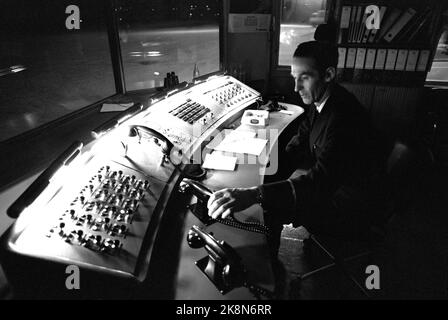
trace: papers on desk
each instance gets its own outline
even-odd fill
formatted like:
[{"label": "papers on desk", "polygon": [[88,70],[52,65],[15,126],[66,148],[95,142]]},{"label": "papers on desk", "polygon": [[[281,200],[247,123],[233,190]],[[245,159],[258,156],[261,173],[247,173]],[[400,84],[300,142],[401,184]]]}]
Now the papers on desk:
[{"label": "papers on desk", "polygon": [[100,112],[118,112],[127,110],[130,107],[135,103],[124,103],[110,104],[104,103],[101,108]]},{"label": "papers on desk", "polygon": [[207,154],[206,154],[204,162],[202,166],[203,168],[208,169],[223,170],[234,171],[236,166],[237,158],[235,157],[228,156],[222,155],[218,153],[211,153]]},{"label": "papers on desk", "polygon": [[255,138],[257,132],[235,130],[226,136],[218,145],[213,147],[214,150],[233,153],[249,154],[259,156],[263,150],[268,140],[264,139]]}]

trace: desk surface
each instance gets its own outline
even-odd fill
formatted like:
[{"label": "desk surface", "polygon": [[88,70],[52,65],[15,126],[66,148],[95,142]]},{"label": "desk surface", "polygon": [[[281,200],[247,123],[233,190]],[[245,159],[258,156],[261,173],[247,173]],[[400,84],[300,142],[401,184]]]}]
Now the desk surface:
[{"label": "desk surface", "polygon": [[[303,113],[303,109],[298,106],[283,104],[291,113],[277,112],[270,113],[269,125],[263,128],[240,126],[240,119],[232,124],[240,130],[257,130],[257,136],[268,140],[265,150],[269,156],[269,161],[260,160],[258,156],[251,159],[247,155],[238,157],[238,163],[235,171],[208,170],[207,178],[202,182],[213,190],[229,187],[249,187],[262,184],[265,174],[274,174],[277,162],[277,141],[282,131],[296,118]],[[223,296],[196,266],[194,262],[206,256],[207,252],[204,248],[198,249],[191,249],[185,240],[188,232],[193,225],[203,226],[201,222],[189,211],[185,220],[184,234],[182,238],[181,253],[177,278],[176,299],[193,299],[216,300],[222,299],[239,300],[255,299],[247,288],[236,288]],[[248,280],[256,285],[274,292],[275,281],[270,261],[267,240],[265,235],[234,228],[222,224],[216,223],[204,229],[208,232],[212,232],[215,238],[223,240],[233,247],[241,257],[248,272]],[[257,204],[239,213],[235,213],[235,217],[241,220],[247,220],[263,222],[262,208]]]}]

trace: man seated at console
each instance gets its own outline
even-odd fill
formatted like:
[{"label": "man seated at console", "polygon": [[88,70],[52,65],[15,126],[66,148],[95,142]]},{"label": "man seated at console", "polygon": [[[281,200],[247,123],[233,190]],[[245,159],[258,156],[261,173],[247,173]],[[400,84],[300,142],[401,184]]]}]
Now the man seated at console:
[{"label": "man seated at console", "polygon": [[335,82],[338,53],[337,48],[328,43],[312,41],[300,44],[294,52],[291,72],[295,82],[295,90],[310,108],[299,126],[297,134],[290,140],[285,151],[287,155],[294,163],[296,170],[306,158],[311,165],[303,174],[294,173],[289,179],[247,188],[228,188],[214,192],[208,203],[209,215],[215,218],[220,217],[224,218],[257,203],[261,204],[265,211],[265,220],[271,230],[273,249],[278,250],[282,225],[292,223],[296,226],[303,226],[311,233],[327,232],[344,236],[363,235],[378,219],[378,212],[375,206],[376,199],[373,199],[372,168],[377,157],[373,153],[370,125],[364,108],[352,94]]}]

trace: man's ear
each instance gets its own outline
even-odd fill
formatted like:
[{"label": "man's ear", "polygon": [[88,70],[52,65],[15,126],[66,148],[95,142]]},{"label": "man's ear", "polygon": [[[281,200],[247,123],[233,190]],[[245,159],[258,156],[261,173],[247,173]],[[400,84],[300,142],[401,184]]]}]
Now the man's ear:
[{"label": "man's ear", "polygon": [[336,68],[334,67],[328,67],[325,72],[325,82],[329,83],[329,82],[333,81],[336,77]]}]

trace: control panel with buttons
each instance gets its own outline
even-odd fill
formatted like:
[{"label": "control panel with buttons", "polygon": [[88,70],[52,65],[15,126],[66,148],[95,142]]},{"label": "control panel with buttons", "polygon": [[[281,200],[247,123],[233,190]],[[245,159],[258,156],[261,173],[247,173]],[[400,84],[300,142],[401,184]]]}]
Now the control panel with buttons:
[{"label": "control panel with buttons", "polygon": [[[151,244],[154,240],[149,227],[155,216],[159,215],[156,210],[156,206],[166,187],[167,182],[118,162],[104,161],[96,158],[66,179],[62,179],[63,186],[58,187],[56,181],[53,190],[46,190],[44,206],[37,204],[30,207],[30,216],[33,220],[18,236],[14,241],[14,250],[21,253],[38,257],[47,257],[52,260],[57,260],[65,264],[75,264],[101,270],[104,269],[122,276],[136,277],[140,257],[144,252],[143,247]],[[27,219],[25,214],[20,220]]]},{"label": "control panel with buttons", "polygon": [[81,246],[100,253],[111,254],[119,254],[131,228],[139,206],[146,194],[150,184],[148,180],[139,179],[136,175],[127,174],[122,170],[114,170],[108,165],[100,168],[97,173],[88,182],[70,204],[68,208],[62,213],[55,224],[47,233],[46,237],[59,239],[67,243]]},{"label": "control panel with buttons", "polygon": [[213,77],[196,84],[190,88],[169,96],[151,106],[146,113],[134,119],[136,124],[147,126],[159,132],[165,136],[175,145],[177,149],[182,150],[184,154],[188,154],[192,144],[208,130],[212,130],[217,127],[222,119],[238,110],[249,106],[255,102],[260,96],[258,92],[231,76],[223,75]]}]

